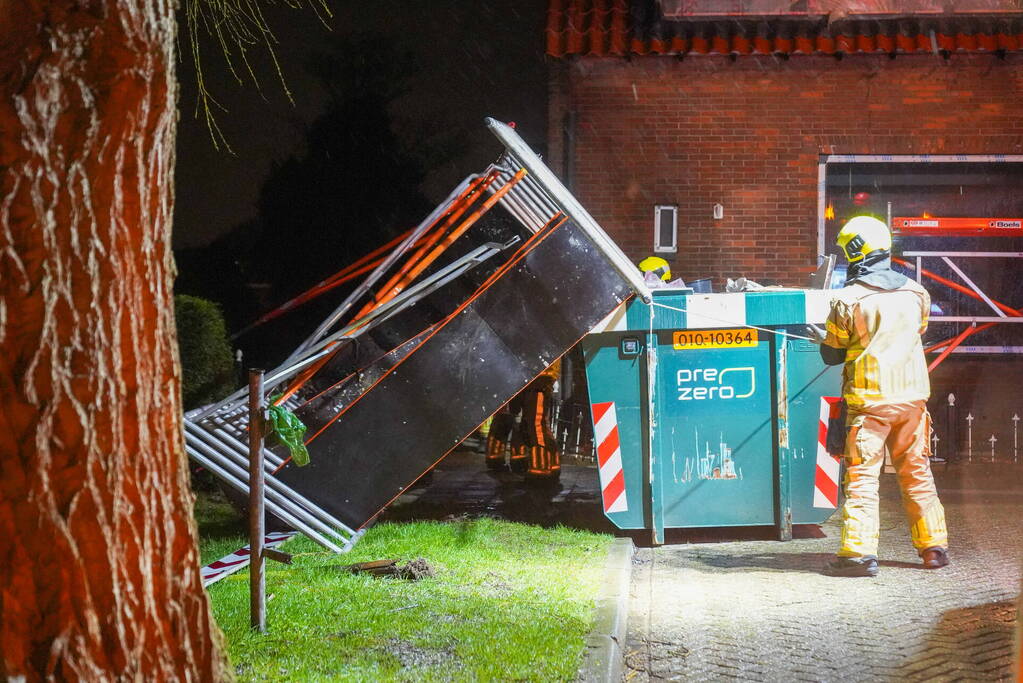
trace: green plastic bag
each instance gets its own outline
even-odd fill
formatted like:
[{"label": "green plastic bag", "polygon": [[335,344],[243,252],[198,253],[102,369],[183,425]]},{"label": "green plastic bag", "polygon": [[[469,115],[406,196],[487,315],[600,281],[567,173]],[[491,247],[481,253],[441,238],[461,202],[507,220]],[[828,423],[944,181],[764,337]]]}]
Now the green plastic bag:
[{"label": "green plastic bag", "polygon": [[277,439],[289,449],[292,461],[298,466],[306,466],[309,462],[309,453],[303,442],[303,436],[308,429],[295,414],[283,406],[272,405],[276,397],[272,397],[268,409],[270,431],[275,435]]}]

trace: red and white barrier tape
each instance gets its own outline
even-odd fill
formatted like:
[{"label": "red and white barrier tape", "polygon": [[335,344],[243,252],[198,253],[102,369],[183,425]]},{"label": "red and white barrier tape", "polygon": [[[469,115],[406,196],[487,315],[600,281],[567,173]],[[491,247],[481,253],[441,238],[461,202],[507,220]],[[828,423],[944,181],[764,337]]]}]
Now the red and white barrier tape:
[{"label": "red and white barrier tape", "polygon": [[838,499],[840,468],[840,458],[830,454],[827,449],[827,437],[829,420],[839,417],[841,397],[822,397],[818,430],[818,438],[813,503],[813,508],[826,508],[835,509],[838,505]]},{"label": "red and white barrier tape", "polygon": [[[248,565],[250,561],[250,545],[246,546],[201,568],[201,574],[204,588]],[[265,535],[264,540],[264,546],[273,548],[296,535],[296,532],[272,532]]]}]

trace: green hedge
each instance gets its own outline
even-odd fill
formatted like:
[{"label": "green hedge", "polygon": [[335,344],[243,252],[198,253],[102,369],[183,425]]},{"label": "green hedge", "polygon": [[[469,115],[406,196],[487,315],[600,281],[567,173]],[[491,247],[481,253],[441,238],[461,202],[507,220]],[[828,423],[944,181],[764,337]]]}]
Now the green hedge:
[{"label": "green hedge", "polygon": [[189,410],[213,402],[229,394],[235,387],[234,364],[231,346],[228,340],[225,322],[219,305],[209,300],[187,295],[177,295],[175,299],[175,314],[182,371],[182,394],[184,409]]}]

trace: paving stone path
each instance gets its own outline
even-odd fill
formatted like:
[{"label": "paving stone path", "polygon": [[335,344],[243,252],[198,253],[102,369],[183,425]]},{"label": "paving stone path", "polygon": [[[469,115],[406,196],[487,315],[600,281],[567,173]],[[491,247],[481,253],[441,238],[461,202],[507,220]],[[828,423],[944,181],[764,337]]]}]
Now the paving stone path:
[{"label": "paving stone path", "polygon": [[[1012,641],[1023,554],[1023,471],[972,464],[937,475],[950,529],[952,565],[937,571],[923,570],[911,545],[893,475],[882,477],[881,574],[876,578],[832,578],[819,573],[836,548],[839,525],[835,519],[820,527],[797,527],[797,539],[786,543],[771,540],[771,530],[669,531],[668,545],[638,548],[634,559],[628,632],[623,680],[634,682],[654,680],[835,681],[946,681],[1011,680]],[[591,465],[566,463],[559,488],[533,489],[523,486],[520,475],[486,472],[479,454],[459,452],[441,462],[429,486],[416,488],[386,512],[385,519],[442,518],[452,515],[488,515],[542,525],[562,524],[611,533],[615,532],[600,511],[596,471]],[[634,534],[638,544],[649,535]]]},{"label": "paving stone path", "polygon": [[820,528],[802,529],[804,537],[785,543],[766,540],[676,544],[639,549],[635,555],[624,680],[886,681],[1009,680],[1013,654],[1012,640],[1020,578],[1023,499],[1003,481],[949,482],[943,494],[950,529],[952,565],[936,572],[922,569],[911,545],[893,476],[882,479],[881,574],[876,578],[832,578],[818,573],[836,548],[839,526],[835,518]]}]

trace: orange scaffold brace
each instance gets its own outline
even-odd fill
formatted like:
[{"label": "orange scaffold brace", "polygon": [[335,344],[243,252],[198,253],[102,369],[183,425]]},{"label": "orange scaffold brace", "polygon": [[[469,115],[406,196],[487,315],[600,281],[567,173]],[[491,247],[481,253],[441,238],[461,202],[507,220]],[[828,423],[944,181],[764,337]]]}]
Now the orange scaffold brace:
[{"label": "orange scaffold brace", "polygon": [[[967,337],[992,327],[998,323],[989,322],[978,326],[972,325],[953,337],[927,347],[925,351],[930,352],[945,347],[943,351],[928,365],[928,372],[932,371],[952,353]],[[920,274],[973,298],[979,300],[984,300],[978,293],[962,285],[921,267]],[[991,303],[1004,312],[1013,317],[1023,317],[1023,311],[1018,310],[992,299]],[[916,265],[903,259],[893,257],[893,262],[916,270]]]},{"label": "orange scaffold brace", "polygon": [[[403,268],[405,274],[398,273],[385,286],[383,295],[370,302],[355,316],[357,320],[378,306],[392,299],[420,274],[457,239],[526,175],[526,169],[520,169],[510,180],[490,197],[434,248],[417,262],[413,260],[437,240],[428,240],[408,262],[415,265]],[[448,226],[458,219],[467,208],[492,181],[496,174],[491,174],[474,182],[452,205],[454,210],[443,226]],[[292,383],[275,401],[274,405],[280,405],[296,392],[330,360],[333,354],[327,354],[301,373]],[[438,239],[446,227],[437,230]],[[400,277],[395,283],[395,277]]]}]

